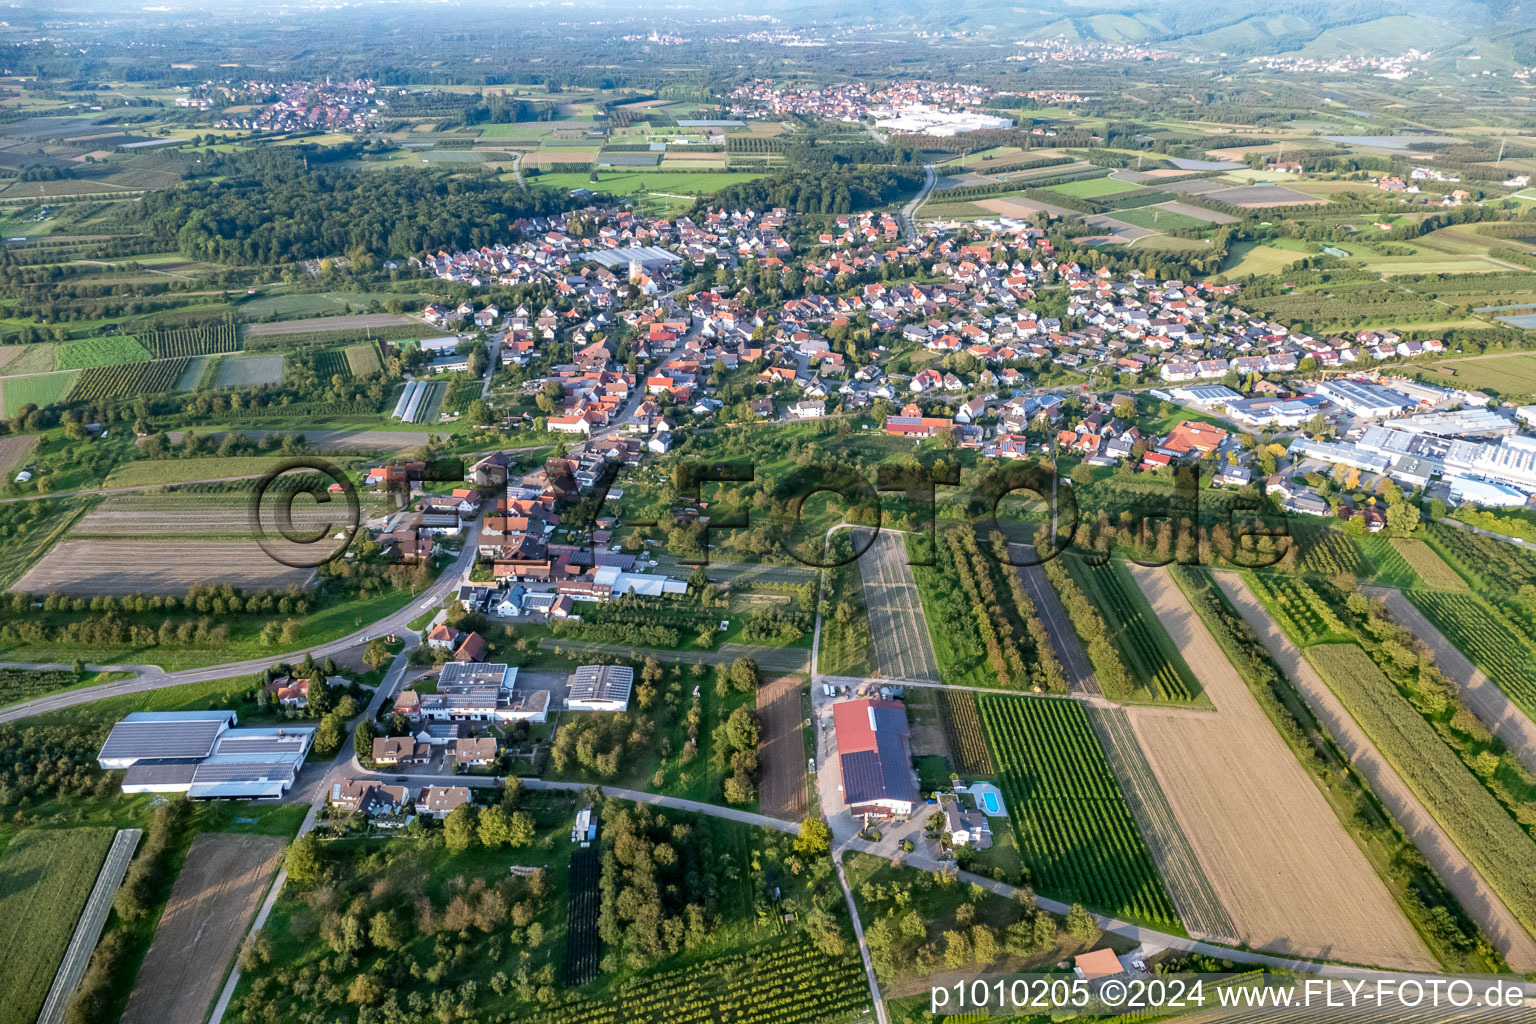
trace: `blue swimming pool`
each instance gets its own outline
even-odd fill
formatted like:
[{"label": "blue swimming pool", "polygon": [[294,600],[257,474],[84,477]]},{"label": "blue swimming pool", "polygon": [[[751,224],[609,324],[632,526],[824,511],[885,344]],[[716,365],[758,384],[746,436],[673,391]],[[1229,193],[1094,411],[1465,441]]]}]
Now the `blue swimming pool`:
[{"label": "blue swimming pool", "polygon": [[993,815],[998,815],[1000,808],[996,794],[987,791],[982,793],[982,803],[986,813]]}]

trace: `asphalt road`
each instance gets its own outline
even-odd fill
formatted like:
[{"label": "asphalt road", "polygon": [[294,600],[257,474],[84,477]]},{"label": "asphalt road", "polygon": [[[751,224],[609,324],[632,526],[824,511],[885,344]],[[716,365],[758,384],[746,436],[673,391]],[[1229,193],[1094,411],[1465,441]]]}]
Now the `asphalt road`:
[{"label": "asphalt road", "polygon": [[916,237],[916,231],[913,217],[918,207],[924,202],[935,186],[937,179],[936,172],[932,166],[925,166],[925,180],[917,195],[903,207],[900,213],[901,226],[909,241]]}]

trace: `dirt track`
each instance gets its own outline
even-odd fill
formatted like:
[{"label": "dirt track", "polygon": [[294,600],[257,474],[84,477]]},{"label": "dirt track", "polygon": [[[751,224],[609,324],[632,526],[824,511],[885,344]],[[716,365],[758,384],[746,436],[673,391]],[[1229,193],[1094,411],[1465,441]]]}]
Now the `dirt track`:
[{"label": "dirt track", "polygon": [[800,691],[805,682],[792,675],[767,682],[757,690],[757,709],[761,724],[761,734],[758,748],[761,767],[760,809],[762,814],[787,820],[802,820],[808,812],[806,759],[802,730],[803,720]]},{"label": "dirt track", "polygon": [[1217,709],[1212,715],[1168,714],[1154,708],[1127,708],[1135,735],[1202,867],[1245,944],[1266,951],[1399,969],[1434,970],[1438,966],[1365,857],[1284,742],[1165,569],[1131,568],[1134,578]]},{"label": "dirt track", "polygon": [[[1042,565],[1022,565],[1012,570],[1018,573],[1048,635],[1055,653],[1065,672],[1073,693],[1094,696],[1103,696],[1090,662],[1063,606]],[[1014,544],[1009,546],[1016,560],[1032,559],[1034,555],[1033,545]]]},{"label": "dirt track", "polygon": [[1385,599],[1391,617],[1429,647],[1443,673],[1455,683],[1463,700],[1478,719],[1500,738],[1531,772],[1536,773],[1536,723],[1439,631],[1400,590],[1368,587],[1363,592]]},{"label": "dirt track", "polygon": [[[939,681],[939,673],[912,570],[907,563],[903,534],[882,530],[859,561],[869,619],[876,674],[888,678]],[[855,549],[863,541],[862,532]]]},{"label": "dirt track", "polygon": [[193,842],[141,967],[121,1020],[122,1024],[202,1024],[281,857],[287,841],[276,836],[204,834]]},{"label": "dirt track", "polygon": [[1536,971],[1536,943],[1524,930],[1359,727],[1312,666],[1280,630],[1240,576],[1230,573],[1215,573],[1216,580],[1236,608],[1264,642],[1268,650],[1302,694],[1311,709],[1449,889],[1516,971]]}]

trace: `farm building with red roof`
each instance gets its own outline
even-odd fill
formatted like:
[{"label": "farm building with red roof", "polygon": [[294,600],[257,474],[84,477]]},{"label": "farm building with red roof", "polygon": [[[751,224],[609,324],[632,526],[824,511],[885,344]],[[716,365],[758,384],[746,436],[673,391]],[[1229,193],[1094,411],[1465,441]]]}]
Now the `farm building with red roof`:
[{"label": "farm building with red roof", "polygon": [[895,701],[876,699],[856,699],[834,704],[834,725],[842,774],[844,797],[852,814],[879,817],[911,814],[919,800],[915,776],[911,768],[910,734],[904,705]]}]

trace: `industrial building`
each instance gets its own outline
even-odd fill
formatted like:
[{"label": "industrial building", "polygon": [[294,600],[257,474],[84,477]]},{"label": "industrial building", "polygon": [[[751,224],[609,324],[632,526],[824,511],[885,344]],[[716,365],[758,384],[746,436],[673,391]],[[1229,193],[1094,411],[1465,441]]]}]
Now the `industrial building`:
[{"label": "industrial building", "polygon": [[1348,378],[1323,381],[1317,386],[1316,393],[1328,401],[1361,418],[1372,419],[1399,415],[1416,407],[1417,402],[1399,393],[1381,386]]},{"label": "industrial building", "polygon": [[124,793],[185,793],[191,798],[259,799],[281,797],[294,782],[314,740],[315,726],[236,728],[237,716],[233,710],[131,713],[113,727],[97,757],[102,769],[126,771],[121,788]]},{"label": "industrial building", "polygon": [[1295,459],[1308,458],[1332,464],[1338,463],[1369,472],[1385,473],[1390,464],[1389,459],[1382,455],[1371,453],[1351,444],[1314,441],[1301,436],[1292,441],[1288,449],[1290,455]]},{"label": "industrial building", "polygon": [[1467,440],[1452,441],[1447,447],[1443,460],[1447,476],[1473,477],[1520,489],[1528,493],[1536,490],[1536,438],[1512,436],[1503,438],[1496,444]]},{"label": "industrial building", "polygon": [[1422,433],[1445,437],[1472,436],[1501,437],[1518,433],[1518,425],[1511,419],[1492,410],[1484,409],[1462,409],[1458,410],[1423,413],[1407,416],[1393,422],[1394,429],[1417,433]]},{"label": "industrial building", "polygon": [[948,111],[925,104],[913,104],[896,110],[871,110],[877,118],[876,127],[900,133],[948,137],[969,132],[1012,128],[1012,119],[963,111]]},{"label": "industrial building", "polygon": [[616,267],[628,267],[633,264],[637,264],[647,272],[664,271],[683,262],[681,257],[663,248],[655,246],[603,249],[588,255],[583,253],[582,258],[591,260],[610,270]]},{"label": "industrial building", "polygon": [[1242,394],[1224,385],[1194,385],[1169,389],[1169,393],[1176,401],[1208,410],[1230,405],[1242,400]]},{"label": "industrial building", "polygon": [[1226,413],[1231,419],[1243,426],[1250,428],[1273,426],[1285,428],[1296,428],[1309,421],[1323,409],[1324,401],[1316,396],[1300,396],[1292,398],[1256,398],[1226,403]]}]

